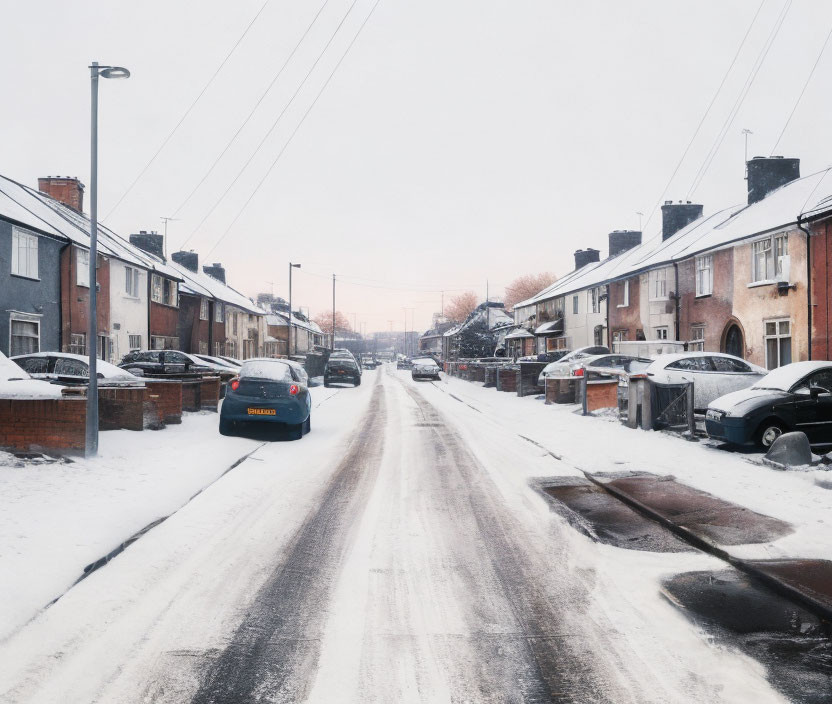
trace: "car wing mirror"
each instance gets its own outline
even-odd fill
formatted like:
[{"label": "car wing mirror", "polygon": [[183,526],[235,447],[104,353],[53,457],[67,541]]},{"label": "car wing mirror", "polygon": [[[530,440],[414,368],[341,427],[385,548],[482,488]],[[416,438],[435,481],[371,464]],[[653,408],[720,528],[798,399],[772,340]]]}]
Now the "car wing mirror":
[{"label": "car wing mirror", "polygon": [[815,385],[810,385],[809,389],[809,393],[812,399],[817,400],[820,395],[824,393],[828,393],[828,391],[819,386]]}]

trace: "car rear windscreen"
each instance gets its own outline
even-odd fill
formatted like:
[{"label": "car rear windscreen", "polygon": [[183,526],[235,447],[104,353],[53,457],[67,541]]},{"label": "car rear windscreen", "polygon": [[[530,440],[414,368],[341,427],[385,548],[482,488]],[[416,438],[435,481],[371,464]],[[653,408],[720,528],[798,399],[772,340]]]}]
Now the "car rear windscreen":
[{"label": "car rear windscreen", "polygon": [[281,362],[253,361],[249,362],[244,362],[240,370],[240,378],[255,378],[276,381],[291,381],[292,377],[289,365]]}]

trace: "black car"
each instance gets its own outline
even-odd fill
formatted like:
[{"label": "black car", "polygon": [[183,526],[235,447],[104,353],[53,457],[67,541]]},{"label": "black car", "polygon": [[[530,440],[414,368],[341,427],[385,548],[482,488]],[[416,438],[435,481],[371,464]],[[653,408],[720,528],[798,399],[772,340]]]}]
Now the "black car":
[{"label": "black car", "polygon": [[215,371],[214,366],[200,360],[194,360],[191,356],[177,350],[145,350],[131,352],[126,355],[118,366],[140,376],[145,374],[152,375],[175,375],[189,373],[207,373]]},{"label": "black car", "polygon": [[803,431],[814,446],[832,444],[832,361],[806,361],[791,364],[775,369],[748,388],[721,396],[710,403],[706,415],[706,430],[710,437],[737,445],[756,444],[766,449],[784,432]]},{"label": "black car", "polygon": [[352,356],[331,355],[324,369],[324,386],[328,387],[335,383],[352,383],[354,387],[361,384],[361,370],[355,360]]}]

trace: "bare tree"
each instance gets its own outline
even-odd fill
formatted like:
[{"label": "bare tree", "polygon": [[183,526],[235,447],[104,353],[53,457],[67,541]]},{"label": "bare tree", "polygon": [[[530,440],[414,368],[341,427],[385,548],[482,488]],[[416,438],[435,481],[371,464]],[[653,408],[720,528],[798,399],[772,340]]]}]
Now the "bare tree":
[{"label": "bare tree", "polygon": [[[321,329],[326,334],[332,334],[333,321],[331,313],[321,313],[312,319]],[[352,330],[351,326],[346,315],[340,311],[336,311],[335,320],[336,331],[344,332],[348,332]]]},{"label": "bare tree", "polygon": [[557,280],[556,276],[550,272],[543,272],[538,274],[529,274],[521,276],[512,281],[509,286],[505,286],[505,306],[506,310],[511,310],[517,303],[535,295],[552,284]]},{"label": "bare tree", "polygon": [[476,307],[478,303],[478,299],[476,293],[472,291],[465,291],[451,298],[449,302],[444,307],[444,314],[451,322],[463,322],[468,316]]}]

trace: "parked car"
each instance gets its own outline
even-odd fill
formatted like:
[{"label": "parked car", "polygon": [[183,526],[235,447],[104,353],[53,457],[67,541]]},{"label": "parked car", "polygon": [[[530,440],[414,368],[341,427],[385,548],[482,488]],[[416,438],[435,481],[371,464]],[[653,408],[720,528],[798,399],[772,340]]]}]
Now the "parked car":
[{"label": "parked car", "polygon": [[308,388],[308,377],[301,366],[286,360],[267,358],[255,358],[244,361],[239,374],[230,384],[220,412],[219,430],[222,435],[231,435],[239,423],[253,422],[279,424],[287,428],[297,440],[311,430],[311,398]]},{"label": "parked car", "polygon": [[145,350],[129,352],[122,360],[118,366],[140,376],[147,374],[156,375],[174,375],[188,373],[205,373],[216,371],[217,365],[213,365],[176,350]]},{"label": "parked car", "polygon": [[406,370],[412,368],[412,360],[409,358],[406,358],[397,360],[397,370],[402,370],[402,369]]},{"label": "parked car", "polygon": [[544,384],[546,378],[556,377],[563,378],[571,376],[572,372],[572,365],[576,362],[582,361],[591,356],[605,354],[609,354],[610,350],[604,346],[586,346],[566,353],[558,360],[547,365],[541,372],[538,379],[539,384]]},{"label": "parked car", "polygon": [[429,379],[440,380],[440,369],[435,360],[429,356],[422,358],[417,358],[412,361],[411,375],[413,380],[427,378]]},{"label": "parked car", "polygon": [[361,355],[361,364],[363,368],[368,369],[376,369],[379,363],[373,356],[369,355]]},{"label": "parked car", "polygon": [[229,368],[235,370],[239,370],[241,363],[233,363],[221,357],[199,354],[195,354],[194,357],[209,363],[219,365],[225,368]]},{"label": "parked car", "polygon": [[767,374],[766,370],[733,355],[713,352],[688,352],[682,353],[661,355],[647,368],[646,374],[652,381],[667,384],[681,384],[691,380],[694,384],[694,412],[705,413],[709,403],[715,399],[728,393],[749,387]]},{"label": "parked car", "polygon": [[766,450],[783,432],[800,431],[805,432],[811,444],[832,444],[832,361],[804,361],[786,365],[773,370],[746,389],[730,393],[713,400],[708,407],[705,423],[708,436],[736,445],[756,444]]},{"label": "parked car", "polygon": [[242,361],[235,358],[222,355],[221,354],[218,358],[228,363],[237,368],[241,367]]},{"label": "parked car", "polygon": [[361,370],[354,358],[341,355],[331,355],[324,368],[324,386],[328,387],[335,383],[352,383],[355,387],[361,384]]},{"label": "parked car", "polygon": [[48,399],[63,398],[64,389],[60,386],[45,381],[33,379],[27,372],[0,352],[0,398],[5,399],[11,398],[30,399]]},{"label": "parked car", "polygon": [[575,362],[572,366],[572,376],[583,376],[584,372],[591,378],[610,378],[621,373],[630,374],[643,372],[653,363],[652,359],[635,357],[619,354],[604,354],[591,356]]},{"label": "parked car", "polygon": [[[84,385],[89,383],[89,361],[87,356],[77,354],[57,352],[39,352],[30,354],[17,356],[10,358],[34,379],[49,381],[62,385]],[[120,385],[132,385],[143,386],[143,382],[139,377],[124,369],[99,359],[96,364],[96,374],[100,384]]]}]

